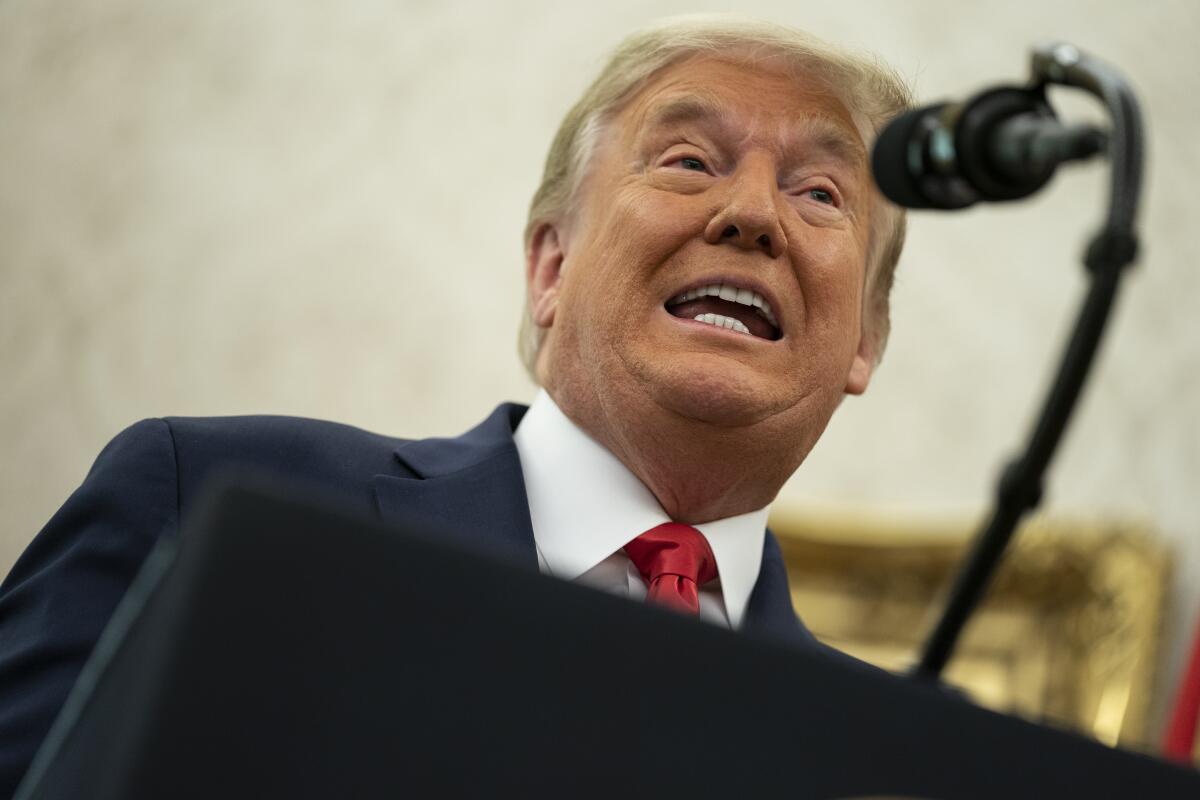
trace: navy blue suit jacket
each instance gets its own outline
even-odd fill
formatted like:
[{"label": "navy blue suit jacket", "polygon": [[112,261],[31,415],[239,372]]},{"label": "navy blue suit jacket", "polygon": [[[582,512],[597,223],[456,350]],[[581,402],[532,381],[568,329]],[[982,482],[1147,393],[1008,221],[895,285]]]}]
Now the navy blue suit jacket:
[{"label": "navy blue suit jacket", "polygon": [[[326,494],[340,495],[349,503],[399,526],[439,530],[479,550],[537,569],[536,553],[520,464],[512,434],[526,407],[509,404],[498,407],[485,422],[460,437],[405,441],[330,422],[283,417],[174,418],[145,420],[120,433],[102,452],[83,483],[28,547],[0,588],[0,798],[12,795],[115,607],[157,539],[178,535],[179,525],[214,471],[235,464],[274,472]],[[792,610],[785,570],[777,543],[768,532],[760,574],[742,628],[799,644],[815,643]]]}]

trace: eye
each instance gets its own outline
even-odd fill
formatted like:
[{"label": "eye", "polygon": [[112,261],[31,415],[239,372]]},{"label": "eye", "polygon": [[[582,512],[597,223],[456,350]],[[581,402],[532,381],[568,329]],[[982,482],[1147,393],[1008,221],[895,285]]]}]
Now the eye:
[{"label": "eye", "polygon": [[706,171],[706,166],[701,160],[693,157],[684,157],[679,160],[680,167],[688,170],[699,171]]},{"label": "eye", "polygon": [[809,190],[809,196],[816,201],[824,204],[833,205],[835,204],[835,200],[833,194],[826,190],[817,188]]}]

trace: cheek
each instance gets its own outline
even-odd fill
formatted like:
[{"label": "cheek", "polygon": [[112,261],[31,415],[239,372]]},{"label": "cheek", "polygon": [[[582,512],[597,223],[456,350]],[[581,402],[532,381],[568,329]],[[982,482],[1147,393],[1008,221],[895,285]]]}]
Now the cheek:
[{"label": "cheek", "polygon": [[702,198],[659,190],[642,183],[620,187],[609,195],[610,199],[597,228],[597,242],[604,251],[625,254],[625,260],[645,263],[660,263],[668,255],[682,246],[690,239],[702,236],[707,219]]},{"label": "cheek", "polygon": [[798,271],[808,317],[806,322],[809,333],[827,342],[826,352],[838,353],[837,360],[846,354],[856,352],[861,324],[865,255],[860,248],[846,238],[824,237],[816,240],[811,239],[796,258],[802,258]]},{"label": "cheek", "polygon": [[633,209],[643,229],[652,232],[659,238],[660,246],[665,250],[677,250],[692,239],[702,239],[707,225],[719,211],[701,195],[684,195],[662,192],[648,192],[643,202]]},{"label": "cheek", "polygon": [[[563,299],[585,313],[612,313],[612,306],[627,304],[639,295],[647,293],[650,279],[688,241],[703,235],[705,216],[697,210],[695,200],[641,186],[634,186],[613,192],[604,207],[584,217],[585,223],[580,229],[575,249],[564,268]],[[621,310],[627,313],[634,309],[627,307]]]}]

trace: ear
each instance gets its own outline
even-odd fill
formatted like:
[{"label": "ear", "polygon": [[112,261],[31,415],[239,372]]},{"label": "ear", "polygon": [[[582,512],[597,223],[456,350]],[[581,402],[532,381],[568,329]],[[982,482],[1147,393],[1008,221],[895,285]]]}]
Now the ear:
[{"label": "ear", "polygon": [[850,368],[845,389],[845,394],[856,395],[861,395],[866,391],[875,366],[877,361],[873,337],[865,331],[860,336],[860,342]]},{"label": "ear", "polygon": [[553,324],[558,298],[563,264],[566,254],[558,227],[550,223],[542,223],[534,232],[526,253],[527,290],[532,319],[538,327],[548,328]]}]

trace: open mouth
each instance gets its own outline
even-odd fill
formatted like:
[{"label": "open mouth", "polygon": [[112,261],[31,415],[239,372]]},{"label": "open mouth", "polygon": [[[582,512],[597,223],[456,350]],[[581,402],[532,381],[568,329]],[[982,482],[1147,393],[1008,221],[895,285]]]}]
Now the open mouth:
[{"label": "open mouth", "polygon": [[670,299],[665,305],[666,310],[675,317],[693,320],[771,341],[778,340],[782,335],[778,322],[768,302],[758,293],[746,288],[727,283],[714,283],[700,286],[682,293]]}]

